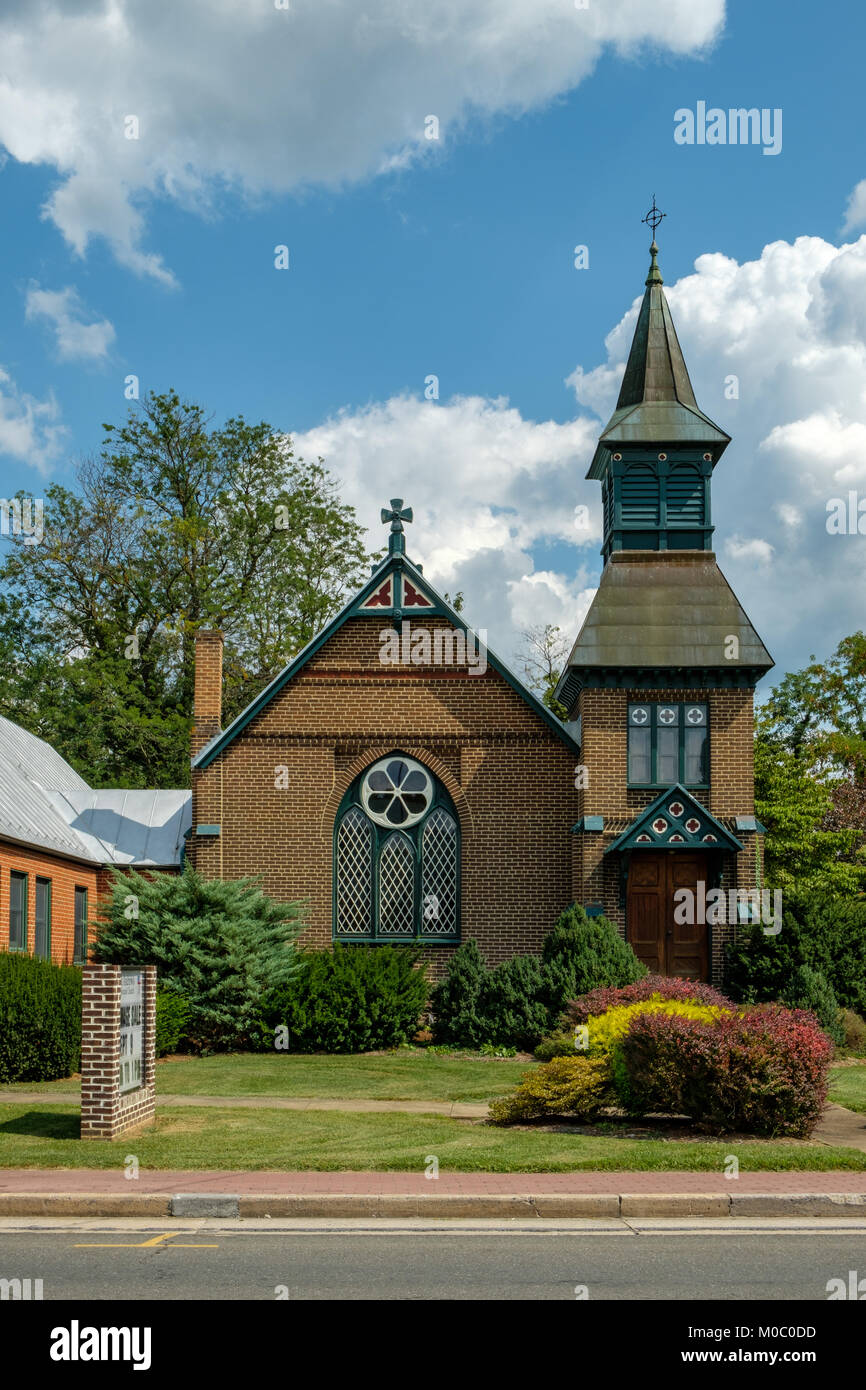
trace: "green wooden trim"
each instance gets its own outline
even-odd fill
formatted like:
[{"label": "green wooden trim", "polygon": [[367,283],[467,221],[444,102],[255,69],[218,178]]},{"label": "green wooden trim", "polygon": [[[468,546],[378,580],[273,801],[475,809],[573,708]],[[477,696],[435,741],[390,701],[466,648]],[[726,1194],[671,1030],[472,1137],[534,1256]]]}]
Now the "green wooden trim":
[{"label": "green wooden trim", "polygon": [[[743,851],[744,846],[709,810],[698,801],[691,790],[678,783],[664,790],[651,804],[638,814],[628,827],[607,847],[604,853],[627,851],[631,852],[668,850],[712,852],[722,850],[738,853]],[[686,807],[681,818],[684,827],[690,808],[693,815],[707,823],[717,838],[716,843],[710,844],[694,838],[685,838],[682,842],[671,844],[666,840],[655,838],[650,843],[639,845],[634,844],[634,837],[650,829],[652,820],[662,812],[670,822],[670,816],[666,809],[666,803],[675,798],[683,802]],[[684,837],[690,834],[683,829]]]},{"label": "green wooden trim", "polygon": [[600,815],[585,815],[578,820],[572,827],[572,833],[593,832],[601,832],[604,828],[604,817]]},{"label": "green wooden trim", "polygon": [[[16,870],[10,870],[9,879],[10,888],[9,903],[9,951],[27,951],[29,935],[28,928],[29,900],[28,883],[29,877],[28,873]],[[23,942],[14,946],[12,944],[12,901],[11,886],[13,882],[23,883],[22,902]]]},{"label": "green wooden trim", "polygon": [[46,889],[45,900],[45,927],[46,947],[44,959],[51,959],[52,900],[52,879],[37,875],[35,879],[35,906],[34,929],[34,954],[37,950],[39,931],[38,913],[39,901],[39,886],[44,884]]},{"label": "green wooden trim", "polygon": [[[332,838],[332,940],[347,944],[408,944],[412,943],[453,945],[461,941],[462,841],[460,820],[450,794],[430,769],[426,768],[433,784],[433,799],[424,817],[407,831],[378,825],[366,816],[372,831],[371,848],[371,888],[374,930],[368,935],[340,934],[337,929],[337,836],[343,816],[354,807],[365,813],[360,798],[360,784],[370,767],[383,760],[377,757],[357,774],[343,796],[334,819]],[[423,935],[423,904],[421,892],[422,851],[423,831],[431,815],[439,808],[446,810],[454,819],[457,838],[456,912],[457,926],[454,934],[429,936]],[[416,931],[411,935],[398,937],[391,933],[380,935],[379,930],[379,862],[384,842],[394,834],[403,835],[410,842],[414,863],[414,898],[416,906]],[[385,757],[400,757],[420,761],[397,749]]]},{"label": "green wooden trim", "polygon": [[[358,605],[371,595],[390,573],[406,571],[413,583],[417,582],[439,600],[439,610],[410,610],[412,618],[420,618],[422,613],[432,616],[444,616],[455,626],[477,638],[477,633],[435,592],[417,569],[404,555],[392,555],[320,633],[297,655],[227,728],[212,738],[191,761],[192,767],[204,768],[214,761],[344,624],[352,617],[394,620],[397,610],[383,610],[370,613],[357,613]],[[579,754],[580,749],[563,725],[488,647],[486,651],[487,664],[496,671],[572,752]]]}]

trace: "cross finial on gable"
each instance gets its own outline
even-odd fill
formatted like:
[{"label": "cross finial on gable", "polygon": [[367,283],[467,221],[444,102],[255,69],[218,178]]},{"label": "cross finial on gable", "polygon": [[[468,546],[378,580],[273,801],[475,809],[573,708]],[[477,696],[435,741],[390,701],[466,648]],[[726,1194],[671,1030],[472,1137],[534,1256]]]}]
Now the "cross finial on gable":
[{"label": "cross finial on gable", "polygon": [[389,553],[405,554],[405,543],[403,522],[413,522],[413,512],[411,507],[403,509],[403,499],[390,499],[390,509],[381,508],[381,522],[386,523],[390,522]]}]

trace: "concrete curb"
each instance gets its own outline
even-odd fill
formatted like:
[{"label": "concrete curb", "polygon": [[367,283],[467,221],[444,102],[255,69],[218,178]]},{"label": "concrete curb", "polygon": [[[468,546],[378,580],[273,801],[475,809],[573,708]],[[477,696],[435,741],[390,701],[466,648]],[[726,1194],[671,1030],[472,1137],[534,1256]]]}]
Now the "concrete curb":
[{"label": "concrete curb", "polygon": [[298,1194],[125,1194],[0,1193],[0,1217],[42,1216],[55,1217],[261,1218],[265,1217],[334,1219],[368,1217],[404,1218],[527,1218],[763,1217],[866,1218],[866,1195],[862,1194],[661,1194],[540,1194],[536,1196],[481,1194]]}]

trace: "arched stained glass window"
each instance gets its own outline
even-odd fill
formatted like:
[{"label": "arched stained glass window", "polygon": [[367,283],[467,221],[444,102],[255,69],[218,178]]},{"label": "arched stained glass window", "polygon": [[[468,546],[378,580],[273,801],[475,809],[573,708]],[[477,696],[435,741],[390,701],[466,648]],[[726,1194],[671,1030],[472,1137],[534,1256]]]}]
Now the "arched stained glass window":
[{"label": "arched stained glass window", "polygon": [[346,940],[459,940],[460,833],[458,820],[447,790],[422,764],[397,752],[375,763],[357,778],[344,797],[336,819],[334,846],[334,937]]}]

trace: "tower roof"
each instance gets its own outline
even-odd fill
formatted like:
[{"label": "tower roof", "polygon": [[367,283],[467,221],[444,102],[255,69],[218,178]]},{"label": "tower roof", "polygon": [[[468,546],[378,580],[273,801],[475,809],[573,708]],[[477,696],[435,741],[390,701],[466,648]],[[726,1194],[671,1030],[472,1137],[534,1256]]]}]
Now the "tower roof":
[{"label": "tower roof", "polygon": [[715,463],[731,438],[710,420],[698,407],[663,287],[663,279],[657,262],[658,248],[654,238],[650,247],[651,261],[644,295],[615,411],[602,432],[587,478],[601,478],[609,453],[621,444],[695,444],[711,452]]},{"label": "tower roof", "polygon": [[658,686],[754,686],[774,662],[719,568],[714,553],[701,551],[620,551],[612,554],[554,694],[569,710],[582,686],[590,684],[636,688]]}]

